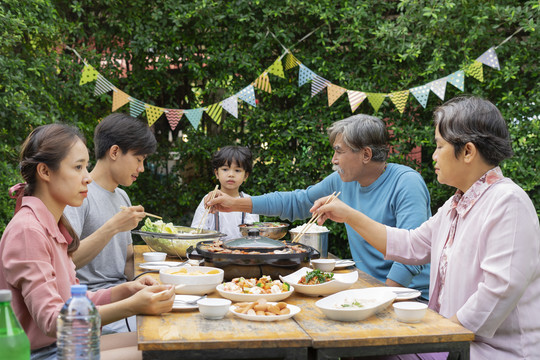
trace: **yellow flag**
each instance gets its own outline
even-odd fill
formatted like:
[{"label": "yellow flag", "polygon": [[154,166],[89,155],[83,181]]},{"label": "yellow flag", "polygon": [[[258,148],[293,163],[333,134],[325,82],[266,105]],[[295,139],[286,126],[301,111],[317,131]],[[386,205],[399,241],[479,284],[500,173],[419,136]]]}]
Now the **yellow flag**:
[{"label": "yellow flag", "polygon": [[293,54],[289,52],[286,56],[285,59],[285,70],[288,70],[299,65],[300,63],[301,62],[297,60]]},{"label": "yellow flag", "polygon": [[147,104],[145,105],[146,109],[146,112],[148,124],[150,126],[152,126],[158,119],[163,113],[163,109],[152,105]]},{"label": "yellow flag", "polygon": [[79,85],[83,85],[89,82],[91,82],[96,80],[99,74],[91,65],[85,65],[82,74],[79,84]]},{"label": "yellow flag", "polygon": [[221,122],[222,116],[223,107],[222,109],[221,103],[215,103],[206,109],[207,114],[218,124],[222,123]]},{"label": "yellow flag", "polygon": [[257,78],[252,84],[254,86],[266,92],[271,93],[271,86],[269,80],[269,78],[266,72],[265,72]]},{"label": "yellow flag", "polygon": [[482,82],[484,81],[483,76],[483,66],[481,62],[475,60],[472,64],[469,65],[465,71],[468,76],[471,76],[478,80]]},{"label": "yellow flag", "polygon": [[332,106],[332,105],[341,95],[347,91],[348,90],[344,88],[333,84],[329,84],[327,87],[328,101],[328,106]]},{"label": "yellow flag", "polygon": [[365,93],[370,103],[376,112],[378,110],[382,104],[386,95],[387,94],[381,93]]},{"label": "yellow flag", "polygon": [[113,112],[124,105],[129,102],[129,95],[118,89],[114,88],[113,91],[113,97],[112,110]]},{"label": "yellow flag", "polygon": [[394,104],[400,113],[403,113],[408,99],[409,94],[409,90],[403,90],[405,91],[394,92],[389,94],[390,98],[390,99]]},{"label": "yellow flag", "polygon": [[279,58],[266,70],[270,73],[279,77],[284,78],[285,78],[284,72],[283,69],[282,62],[280,58]]}]

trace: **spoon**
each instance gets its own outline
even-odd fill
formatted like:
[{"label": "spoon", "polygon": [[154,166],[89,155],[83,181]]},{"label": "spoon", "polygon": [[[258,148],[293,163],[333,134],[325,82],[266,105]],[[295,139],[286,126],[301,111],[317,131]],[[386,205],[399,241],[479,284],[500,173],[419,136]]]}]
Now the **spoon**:
[{"label": "spoon", "polygon": [[207,295],[204,295],[192,300],[186,300],[178,299],[173,300],[176,302],[180,302],[186,304],[194,305],[195,304],[200,300],[207,297]]}]

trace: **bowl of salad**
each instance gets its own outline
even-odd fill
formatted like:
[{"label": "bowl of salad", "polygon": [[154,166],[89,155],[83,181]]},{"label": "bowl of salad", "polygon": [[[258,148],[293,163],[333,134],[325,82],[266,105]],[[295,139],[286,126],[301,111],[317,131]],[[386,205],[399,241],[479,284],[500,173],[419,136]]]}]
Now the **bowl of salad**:
[{"label": "bowl of salad", "polygon": [[326,296],[350,288],[358,279],[358,272],[354,271],[346,273],[342,273],[324,272],[320,270],[304,267],[295,272],[285,276],[280,276],[281,280],[294,286],[296,292],[312,296]]},{"label": "bowl of salad", "polygon": [[239,225],[239,229],[243,237],[247,237],[250,230],[255,229],[259,231],[259,236],[263,237],[267,237],[271,239],[278,240],[284,237],[287,233],[288,227],[289,226],[287,223],[273,222],[253,222],[255,223],[243,224]]}]

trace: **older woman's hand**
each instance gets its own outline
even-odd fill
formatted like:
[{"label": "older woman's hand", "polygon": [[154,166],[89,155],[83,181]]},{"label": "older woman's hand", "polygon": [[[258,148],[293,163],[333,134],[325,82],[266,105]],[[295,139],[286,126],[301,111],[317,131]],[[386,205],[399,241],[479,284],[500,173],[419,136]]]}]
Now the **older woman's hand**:
[{"label": "older woman's hand", "polygon": [[320,214],[320,216],[317,222],[320,226],[328,219],[341,223],[347,222],[348,218],[354,210],[350,207],[337,198],[332,201],[328,204],[324,205],[328,197],[324,197],[315,201],[313,206],[310,210],[310,212]]}]

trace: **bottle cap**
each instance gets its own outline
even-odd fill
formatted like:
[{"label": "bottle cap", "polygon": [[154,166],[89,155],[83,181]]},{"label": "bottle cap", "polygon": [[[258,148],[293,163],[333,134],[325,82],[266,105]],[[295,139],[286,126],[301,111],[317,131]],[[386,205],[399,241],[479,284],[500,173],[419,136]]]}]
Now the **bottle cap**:
[{"label": "bottle cap", "polygon": [[87,290],[87,285],[72,285],[71,288],[71,294],[73,295],[78,294],[76,295],[86,294]]},{"label": "bottle cap", "polygon": [[12,300],[12,294],[10,290],[8,289],[4,289],[0,290],[0,302],[7,302]]}]

